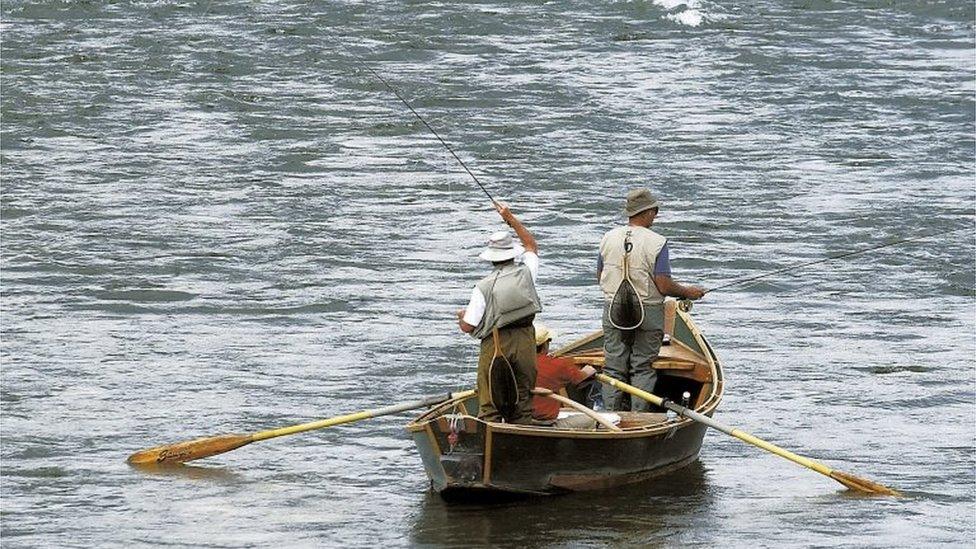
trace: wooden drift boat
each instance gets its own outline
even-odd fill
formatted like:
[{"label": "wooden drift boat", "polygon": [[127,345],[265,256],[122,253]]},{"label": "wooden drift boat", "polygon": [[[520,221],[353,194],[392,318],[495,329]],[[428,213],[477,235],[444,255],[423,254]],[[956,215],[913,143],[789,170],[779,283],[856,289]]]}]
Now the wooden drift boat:
[{"label": "wooden drift boat", "polygon": [[[689,419],[679,417],[670,419],[663,413],[615,412],[620,416],[619,431],[612,431],[603,426],[590,430],[569,430],[483,421],[477,418],[477,396],[451,399],[429,410],[405,427],[414,438],[433,489],[447,499],[462,499],[489,495],[514,494],[540,495],[602,489],[651,479],[679,469],[695,461],[699,455],[706,427]],[[680,309],[674,300],[665,303],[665,344],[653,366],[659,374],[655,394],[680,403],[684,392],[690,393],[689,407],[702,414],[711,416],[721,401],[723,388],[722,372],[715,354],[686,311]],[[603,357],[602,330],[559,349],[556,355],[589,358],[598,363]]]}]

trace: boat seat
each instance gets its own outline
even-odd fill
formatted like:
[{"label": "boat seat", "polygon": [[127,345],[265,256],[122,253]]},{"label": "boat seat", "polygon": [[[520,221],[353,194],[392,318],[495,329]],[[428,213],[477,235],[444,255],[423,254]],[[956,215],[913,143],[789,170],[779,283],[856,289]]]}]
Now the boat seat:
[{"label": "boat seat", "polygon": [[[704,357],[680,345],[664,345],[660,348],[658,357],[654,363],[654,368],[687,369],[691,369],[697,364],[708,364]],[[603,349],[590,353],[570,356],[579,361],[578,364],[590,361],[597,364],[603,364],[604,360]]]},{"label": "boat seat", "polygon": [[637,427],[641,427],[665,423],[667,419],[666,413],[656,413],[652,412],[648,413],[623,411],[616,412],[621,418],[619,425],[622,429]]},{"label": "boat seat", "polygon": [[707,364],[707,361],[700,355],[681,345],[673,344],[660,347],[658,358],[654,361],[653,366],[656,369],[693,370],[697,364]]}]

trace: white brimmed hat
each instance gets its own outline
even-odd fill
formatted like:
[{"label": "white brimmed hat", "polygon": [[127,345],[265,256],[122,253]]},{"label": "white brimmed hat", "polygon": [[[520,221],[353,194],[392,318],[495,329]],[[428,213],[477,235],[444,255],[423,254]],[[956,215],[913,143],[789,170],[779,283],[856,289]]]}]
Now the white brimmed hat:
[{"label": "white brimmed hat", "polygon": [[493,262],[499,262],[513,259],[523,254],[525,250],[520,244],[515,243],[510,234],[506,231],[498,231],[491,234],[489,238],[487,248],[478,256],[482,259]]},{"label": "white brimmed hat", "polygon": [[532,322],[535,330],[535,342],[536,346],[542,345],[548,341],[552,340],[558,334],[554,331],[549,329],[547,326],[540,322]]}]

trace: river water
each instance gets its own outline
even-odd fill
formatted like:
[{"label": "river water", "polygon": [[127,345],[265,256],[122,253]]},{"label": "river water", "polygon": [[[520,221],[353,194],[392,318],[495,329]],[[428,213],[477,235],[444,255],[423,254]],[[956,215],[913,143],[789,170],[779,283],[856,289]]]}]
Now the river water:
[{"label": "river water", "polygon": [[[976,533],[976,310],[974,306],[974,17],[972,1],[846,2],[825,0],[403,3],[8,0],[2,6],[2,345],[0,482],[2,547],[529,546],[972,547]],[[477,346],[457,331],[453,316],[486,268],[475,256],[499,220],[468,176],[397,99],[355,61],[351,50],[390,80],[455,148],[494,195],[509,202],[541,242],[543,317],[566,341],[598,328],[601,297],[593,279],[598,238],[617,222],[627,188],[648,185],[663,202],[656,228],[670,239],[675,278],[709,287],[798,262],[915,235],[959,231],[711,293],[692,311],[724,363],[728,386],[717,418],[798,452],[905,491],[904,499],[852,497],[833,481],[715,432],[707,435],[699,463],[660,483],[602,493],[488,506],[449,506],[432,494],[401,414],[256,444],[165,474],[143,474],[123,462],[136,449],[201,436],[283,426],[473,386]]]}]

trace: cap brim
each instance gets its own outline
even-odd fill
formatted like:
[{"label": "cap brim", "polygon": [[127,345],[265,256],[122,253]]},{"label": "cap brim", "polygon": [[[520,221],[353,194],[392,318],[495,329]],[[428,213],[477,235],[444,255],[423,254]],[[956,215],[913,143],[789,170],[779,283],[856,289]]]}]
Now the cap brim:
[{"label": "cap brim", "polygon": [[549,341],[552,341],[556,335],[556,332],[552,330],[548,330],[542,334],[541,342],[539,336],[536,337],[536,346],[541,345]]},{"label": "cap brim", "polygon": [[655,202],[654,204],[638,209],[634,211],[629,210],[625,210],[625,216],[632,217],[649,210],[654,209],[659,209],[659,205]]}]

